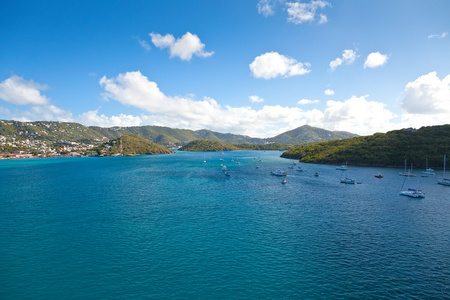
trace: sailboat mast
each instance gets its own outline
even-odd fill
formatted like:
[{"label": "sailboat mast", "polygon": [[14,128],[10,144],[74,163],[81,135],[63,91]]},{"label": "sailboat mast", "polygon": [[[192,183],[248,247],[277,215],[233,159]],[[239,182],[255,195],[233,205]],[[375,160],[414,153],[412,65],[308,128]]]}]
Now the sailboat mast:
[{"label": "sailboat mast", "polygon": [[443,178],[445,179],[446,164],[446,154],[444,154],[444,163]]}]

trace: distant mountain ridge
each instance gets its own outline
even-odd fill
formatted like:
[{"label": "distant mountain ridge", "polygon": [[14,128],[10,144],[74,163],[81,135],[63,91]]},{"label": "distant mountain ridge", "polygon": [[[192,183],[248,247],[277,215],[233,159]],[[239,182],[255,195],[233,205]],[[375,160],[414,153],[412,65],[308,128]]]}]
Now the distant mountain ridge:
[{"label": "distant mountain ridge", "polygon": [[270,139],[272,142],[276,142],[282,144],[304,144],[320,142],[338,139],[346,139],[351,138],[359,136],[348,132],[340,131],[330,131],[314,127],[308,125],[304,125],[293,130],[285,132]]},{"label": "distant mountain ridge", "polygon": [[351,133],[339,131],[330,131],[305,125],[296,129],[281,134],[271,138],[254,138],[247,136],[228,133],[225,134],[204,129],[195,131],[187,129],[178,129],[166,127],[154,126],[118,127],[105,128],[94,126],[87,127],[78,123],[49,121],[24,122],[8,120],[0,120],[0,135],[17,139],[31,139],[49,141],[66,141],[86,143],[101,142],[104,138],[113,139],[126,135],[135,134],[161,145],[175,144],[180,145],[186,142],[196,140],[209,139],[218,140],[230,144],[255,144],[276,143],[297,145],[339,139],[345,139],[358,136]]}]

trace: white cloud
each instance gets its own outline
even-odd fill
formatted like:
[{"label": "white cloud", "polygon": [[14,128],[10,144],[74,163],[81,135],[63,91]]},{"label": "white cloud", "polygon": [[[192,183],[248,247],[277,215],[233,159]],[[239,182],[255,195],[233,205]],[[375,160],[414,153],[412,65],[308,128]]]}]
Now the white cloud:
[{"label": "white cloud", "polygon": [[117,126],[122,127],[139,126],[143,125],[141,117],[129,115],[121,114],[117,116],[108,117],[103,114],[98,116],[98,108],[97,110],[85,112],[77,118],[77,122],[81,123],[88,126],[113,127]]},{"label": "white cloud", "polygon": [[251,71],[254,77],[259,78],[269,79],[281,76],[288,77],[302,75],[306,74],[310,72],[310,63],[302,63],[295,60],[295,59],[284,56],[276,52],[270,52],[261,55],[255,58],[253,62],[249,66]]},{"label": "white cloud", "polygon": [[[151,125],[166,126],[174,128],[187,128],[195,130],[207,128],[214,131],[248,135],[254,137],[270,137],[306,124],[332,130],[344,130],[361,134],[369,134],[374,132],[391,130],[395,124],[390,122],[396,116],[386,108],[385,104],[379,102],[367,101],[365,97],[353,97],[345,101],[328,101],[324,110],[303,110],[297,107],[270,106],[266,105],[258,110],[247,107],[240,107],[222,106],[212,98],[205,98],[200,101],[184,98],[167,96],[160,91],[155,82],[150,81],[138,71],[125,73],[111,79],[104,77],[100,80],[100,84],[105,90],[105,97],[118,101],[123,104],[140,108],[147,112],[147,115],[133,116],[123,114],[111,117],[99,115],[98,111],[93,111],[83,114],[80,118],[85,124],[101,126],[130,126]],[[317,100],[304,99],[299,101],[299,105],[317,103]],[[370,110],[370,115],[366,114]]]},{"label": "white cloud", "polygon": [[[293,2],[287,2],[286,4],[288,7],[287,11],[289,16],[287,20],[295,24],[300,24],[306,22],[313,22],[316,18],[316,10],[325,8],[327,6],[331,6],[330,2],[319,0],[314,0],[309,3]],[[327,21],[326,15],[320,14],[319,19],[319,25]]]},{"label": "white cloud", "polygon": [[446,123],[449,123],[450,119],[450,74],[441,80],[440,80],[435,71],[428,74],[421,76],[414,81],[407,84],[405,88],[405,94],[401,104],[402,108],[409,114],[432,115],[447,114],[447,119]]},{"label": "white cloud", "polygon": [[384,54],[382,54],[379,52],[373,52],[368,55],[364,64],[364,68],[374,68],[382,66],[386,64],[389,58],[388,55]]},{"label": "white cloud", "polygon": [[17,110],[11,112],[10,117],[15,120],[20,121],[54,121],[69,122],[73,122],[74,120],[71,112],[62,109],[55,106],[56,105],[48,104],[50,105],[36,106],[32,106],[29,110],[25,111],[21,111]]},{"label": "white cloud", "polygon": [[141,47],[147,51],[151,50],[151,46],[144,40],[142,40],[138,39],[138,43],[142,46]]},{"label": "white cloud", "polygon": [[324,94],[328,96],[331,96],[335,94],[335,93],[332,89],[328,89],[324,91]]},{"label": "white cloud", "polygon": [[328,17],[327,19],[326,15],[321,14],[319,15],[319,19],[318,23],[321,24],[323,24],[327,22],[328,22]]},{"label": "white cloud", "polygon": [[157,33],[149,33],[153,44],[160,49],[169,48],[170,57],[178,57],[183,60],[190,61],[193,55],[200,57],[208,57],[212,56],[215,52],[205,52],[204,50],[205,44],[202,43],[197,35],[188,32],[180,38],[175,40],[174,36],[170,34],[163,36]]},{"label": "white cloud", "polygon": [[352,132],[363,135],[370,134],[377,132],[385,132],[392,129],[395,126],[390,122],[397,116],[387,109],[384,103],[372,101],[367,101],[365,96],[358,97],[354,96],[344,102],[331,100],[327,102],[327,106],[324,111],[323,120],[323,127],[333,130],[340,130]]},{"label": "white cloud", "polygon": [[250,102],[255,103],[260,103],[264,102],[264,99],[259,97],[259,96],[256,95],[253,95],[249,96],[249,98]]},{"label": "white cloud", "polygon": [[18,76],[14,75],[0,83],[0,98],[14,105],[18,105],[23,107],[29,106],[26,110],[16,108],[12,109],[1,108],[0,112],[15,120],[22,121],[37,121],[41,120],[56,121],[73,121],[71,112],[61,109],[50,103],[50,99],[40,93],[48,88],[46,87],[48,86],[36,83],[32,80],[26,80]]},{"label": "white cloud", "polygon": [[329,63],[330,69],[331,71],[335,71],[336,68],[344,63],[348,65],[352,64],[359,56],[358,56],[356,51],[351,49],[348,49],[343,51],[342,58],[337,58]]},{"label": "white cloud", "polygon": [[201,101],[184,98],[167,96],[160,91],[156,83],[151,81],[138,71],[121,74],[111,79],[104,77],[100,80],[100,84],[105,90],[104,96],[128,106],[133,106],[141,109],[151,114],[137,117],[122,115],[113,118],[99,115],[97,111],[88,112],[82,116],[84,120],[97,125],[104,123],[108,125],[117,123],[148,124],[180,128],[201,129],[207,128],[221,132],[229,132],[253,136],[267,137],[267,134],[280,133],[280,128],[295,128],[304,124],[312,118],[307,113],[296,107],[292,108],[279,106],[264,106],[260,110],[255,110],[249,107],[240,107],[222,106],[213,99],[205,98]]},{"label": "white cloud", "polygon": [[257,9],[259,14],[261,14],[266,17],[267,17],[274,14],[274,9],[276,0],[260,0],[257,4]]},{"label": "white cloud", "polygon": [[305,105],[310,104],[317,103],[320,101],[318,100],[302,99],[298,101],[297,104],[301,105]]},{"label": "white cloud", "polygon": [[46,105],[50,103],[50,100],[45,96],[40,93],[48,88],[44,85],[36,83],[32,80],[28,81],[16,75],[14,75],[0,83],[0,99],[13,104],[18,105]]},{"label": "white cloud", "polygon": [[430,34],[428,37],[428,39],[437,38],[444,38],[446,37],[448,33],[446,32],[444,32],[440,34]]}]

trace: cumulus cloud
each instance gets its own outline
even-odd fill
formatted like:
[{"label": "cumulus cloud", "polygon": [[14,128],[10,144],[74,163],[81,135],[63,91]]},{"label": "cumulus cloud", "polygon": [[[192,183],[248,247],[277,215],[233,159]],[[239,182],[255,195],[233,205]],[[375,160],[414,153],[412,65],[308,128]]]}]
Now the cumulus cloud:
[{"label": "cumulus cloud", "polygon": [[[316,0],[309,3],[293,2],[287,2],[286,4],[288,7],[287,12],[289,16],[288,21],[296,24],[300,24],[306,22],[311,22],[316,20],[316,12],[318,9],[322,9],[328,6],[332,6],[329,2],[321,0]],[[326,16],[320,13],[319,18],[319,24],[325,23],[327,20]]]},{"label": "cumulus cloud", "polygon": [[353,95],[351,98],[345,101],[327,101],[327,106],[324,111],[323,120],[324,127],[330,129],[347,131],[357,133],[363,135],[370,134],[374,132],[385,132],[393,129],[392,119],[398,117],[386,108],[386,104],[379,102],[366,100],[366,96],[357,97]]},{"label": "cumulus cloud", "polygon": [[208,52],[204,51],[205,46],[197,35],[188,32],[180,38],[176,40],[172,34],[167,34],[163,36],[157,33],[149,33],[153,44],[160,49],[169,48],[170,57],[178,57],[183,60],[190,61],[193,55],[200,57],[208,57],[212,56],[215,52]]},{"label": "cumulus cloud", "polygon": [[276,52],[269,52],[256,57],[253,62],[249,66],[251,71],[254,77],[259,78],[269,79],[279,77],[288,77],[302,75],[306,74],[310,72],[310,63],[301,63],[294,59],[280,54]]},{"label": "cumulus cloud", "polygon": [[374,68],[382,66],[386,64],[389,58],[388,55],[384,54],[382,54],[379,52],[373,52],[368,55],[364,64],[364,68]]},{"label": "cumulus cloud", "polygon": [[25,110],[17,108],[11,109],[2,108],[0,112],[15,120],[22,121],[52,120],[61,121],[73,121],[72,114],[50,103],[50,99],[40,92],[46,90],[48,86],[37,83],[32,80],[25,80],[24,78],[14,75],[0,83],[0,99],[15,105],[27,108]]},{"label": "cumulus cloud", "polygon": [[116,127],[114,126],[123,127],[138,126],[143,125],[142,118],[138,116],[127,115],[125,114],[121,114],[118,116],[107,117],[104,114],[98,115],[99,109],[95,110],[89,111],[82,114],[77,118],[77,122],[81,123],[88,126],[111,127]]},{"label": "cumulus cloud", "polygon": [[342,58],[339,58],[339,57],[329,63],[330,69],[331,71],[335,71],[336,68],[341,65],[344,64],[351,65],[358,57],[356,50],[348,49],[343,51]]},{"label": "cumulus cloud", "polygon": [[28,81],[23,78],[16,75],[14,75],[0,83],[0,99],[13,104],[18,105],[45,105],[50,103],[50,100],[46,96],[41,94],[41,91],[45,91],[47,88],[47,86],[36,83],[32,80],[28,80]]},{"label": "cumulus cloud", "polygon": [[101,115],[96,111],[89,112],[82,116],[87,123],[88,119],[91,124],[95,123],[117,124],[119,119],[136,124],[148,124],[181,128],[200,129],[206,128],[222,132],[230,132],[255,136],[265,136],[273,132],[278,134],[280,129],[288,127],[292,129],[302,125],[311,118],[307,113],[296,107],[292,108],[277,105],[273,106],[264,106],[260,110],[255,110],[249,107],[240,107],[222,106],[213,99],[206,97],[200,101],[178,97],[170,97],[161,92],[156,83],[152,81],[137,71],[120,74],[115,78],[108,78],[104,76],[99,83],[105,90],[104,97],[115,100],[125,105],[139,108],[150,114],[133,119],[129,116],[122,115],[115,119]]},{"label": "cumulus cloud", "polygon": [[[419,114],[424,115],[429,114],[450,114],[450,75],[447,75],[444,79],[440,80],[436,72],[432,72],[421,76],[414,81],[407,84],[405,88],[405,93],[401,105],[406,112],[410,114]],[[450,120],[450,115],[449,115],[447,121]]]},{"label": "cumulus cloud", "polygon": [[320,101],[318,100],[302,99],[298,101],[297,104],[301,105],[305,105],[310,104],[317,103]]},{"label": "cumulus cloud", "polygon": [[[115,78],[102,78],[99,83],[105,90],[104,96],[126,105],[140,108],[148,114],[137,116],[123,115],[108,117],[93,110],[80,116],[80,120],[90,125],[109,126],[130,126],[151,125],[166,126],[174,128],[204,129],[205,128],[221,132],[229,132],[257,137],[270,137],[306,124],[332,130],[345,130],[361,134],[368,134],[378,131],[384,131],[392,129],[391,120],[396,116],[386,108],[385,104],[373,101],[367,101],[365,97],[353,97],[345,101],[328,101],[324,110],[303,110],[297,107],[273,106],[265,105],[260,109],[256,110],[249,107],[239,107],[223,106],[213,99],[205,98],[199,101],[187,98],[173,97],[168,96],[161,92],[156,84],[138,71],[120,74]],[[317,100],[302,99],[297,103],[301,105],[317,103]],[[367,111],[372,112],[368,117]],[[255,99],[260,99],[257,95]]]},{"label": "cumulus cloud", "polygon": [[249,96],[249,98],[250,102],[255,103],[260,103],[264,102],[264,99],[259,97],[259,96],[256,95],[253,95]]},{"label": "cumulus cloud", "polygon": [[428,37],[428,39],[439,38],[444,38],[446,37],[448,33],[446,32],[444,32],[440,34],[430,34]]},{"label": "cumulus cloud", "polygon": [[332,89],[328,89],[324,91],[324,94],[328,96],[331,96],[335,94],[335,93]]},{"label": "cumulus cloud", "polygon": [[57,107],[55,105],[49,104],[50,105],[38,106],[33,106],[28,110],[24,111],[16,110],[11,112],[10,115],[11,118],[18,121],[54,121],[69,122],[73,122],[74,120],[71,112]]}]

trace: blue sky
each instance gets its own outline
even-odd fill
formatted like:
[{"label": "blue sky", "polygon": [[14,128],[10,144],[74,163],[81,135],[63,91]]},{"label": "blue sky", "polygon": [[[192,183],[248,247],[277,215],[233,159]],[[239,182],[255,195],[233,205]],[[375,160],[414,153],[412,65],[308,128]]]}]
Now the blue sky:
[{"label": "blue sky", "polygon": [[450,1],[384,1],[343,0],[339,1],[232,0],[202,1],[19,1],[0,1],[0,119],[27,121],[47,120],[76,122],[103,127],[153,125],[192,129],[206,129],[255,137],[270,137],[306,124],[330,130],[344,130],[363,135],[407,127],[417,127],[450,123]]}]

